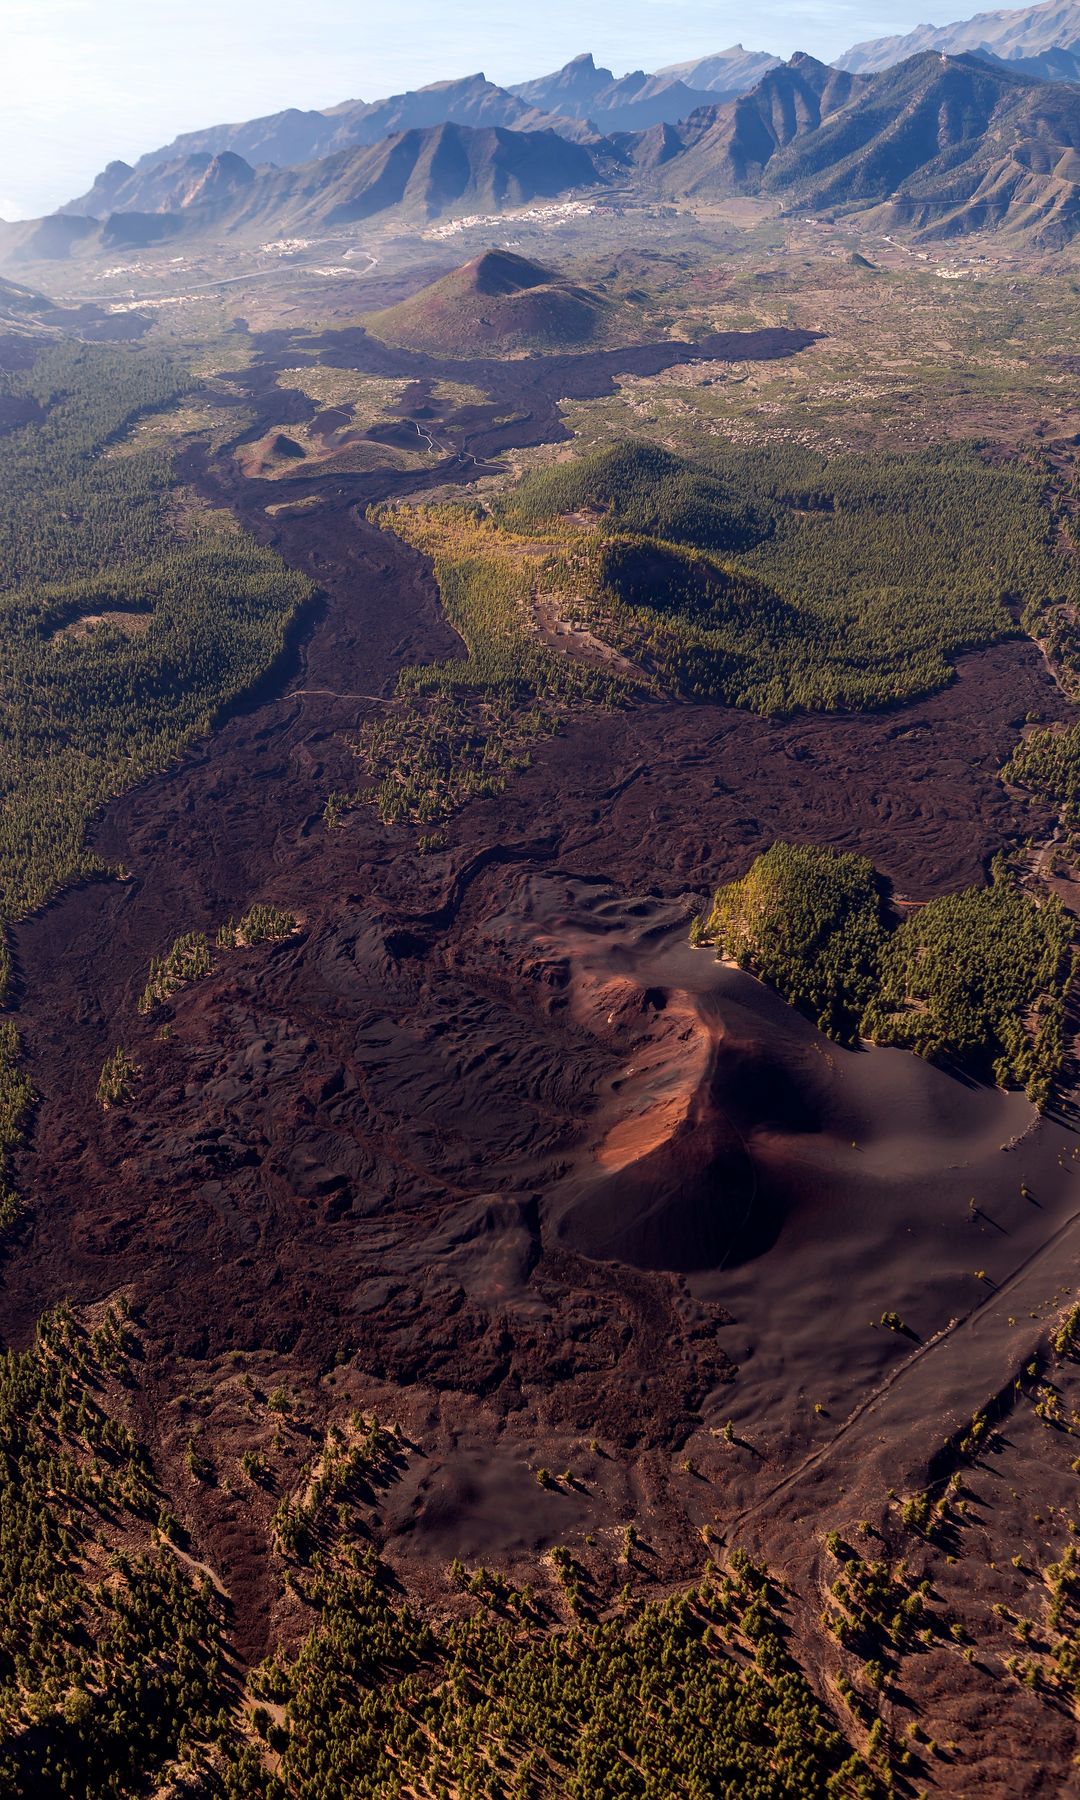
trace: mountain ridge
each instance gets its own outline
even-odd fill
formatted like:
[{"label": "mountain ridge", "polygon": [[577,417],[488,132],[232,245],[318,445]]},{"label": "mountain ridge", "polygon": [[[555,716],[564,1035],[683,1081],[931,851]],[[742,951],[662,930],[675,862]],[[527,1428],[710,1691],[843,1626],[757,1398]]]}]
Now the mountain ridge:
[{"label": "mountain ridge", "polygon": [[[164,146],[143,154],[132,167],[140,177],[163,164],[174,164],[184,156],[236,154],[254,166],[294,167],[410,129],[424,129],[447,123],[480,128],[486,126],[525,130],[554,129],[573,140],[584,135],[645,128],[657,122],[674,122],[713,97],[704,89],[695,91],[679,79],[639,72],[617,79],[585,54],[551,75],[513,89],[496,86],[481,72],[368,102],[353,99],[316,112],[291,109],[250,120],[183,133]],[[101,175],[89,190],[59,210],[92,214],[101,192]],[[566,109],[538,103],[542,90],[557,96],[562,78]]]},{"label": "mountain ridge", "polygon": [[978,56],[944,57],[929,51],[869,78],[866,85],[812,137],[785,148],[764,177],[767,192],[796,194],[800,208],[887,206],[889,222],[946,238],[1011,221],[1013,228],[1026,228],[1042,247],[1054,247],[1075,235],[1080,225],[1080,87],[1044,84]]},{"label": "mountain ridge", "polygon": [[1020,9],[1008,8],[977,14],[972,18],[943,26],[921,25],[906,34],[858,43],[836,60],[835,66],[859,73],[875,73],[924,51],[942,51],[953,55],[987,50],[1005,60],[1038,57],[1055,49],[1080,52],[1080,0],[1042,0],[1035,6]]},{"label": "mountain ridge", "polygon": [[722,97],[729,97],[748,91],[773,69],[781,65],[783,59],[768,52],[748,51],[739,43],[724,51],[662,67],[655,72],[659,75],[679,78],[691,87],[708,91]]},{"label": "mountain ridge", "polygon": [[[478,72],[370,101],[351,99],[316,111],[291,108],[246,121],[219,124],[180,134],[168,144],[145,153],[133,166],[139,173],[187,155],[234,152],[255,167],[267,162],[292,167],[403,130],[445,123],[526,129],[553,128],[575,137],[575,126],[594,127],[597,135],[679,122],[697,107],[746,94],[783,61],[768,51],[747,51],[740,42],[722,51],[665,65],[650,73],[640,69],[618,77],[583,52],[550,74],[502,87]],[[926,50],[977,54],[1023,65],[1023,73],[1042,80],[1080,80],[1080,0],[1040,0],[1032,7],[987,12],[945,26],[921,25],[907,34],[862,41],[834,60],[832,66],[850,73],[878,73]],[[100,176],[89,192],[58,210],[90,212]]]},{"label": "mountain ridge", "polygon": [[213,232],[221,239],[258,232],[271,236],[332,230],[375,217],[421,226],[446,216],[493,215],[540,200],[628,191],[643,200],[704,199],[744,193],[778,198],[788,210],[820,208],[854,211],[885,207],[891,224],[946,238],[986,226],[1022,231],[1037,246],[1054,247],[1080,232],[1080,85],[1041,82],[1000,59],[924,52],[875,75],[839,70],[802,53],[769,72],[750,94],[697,108],[678,124],[661,123],[641,132],[572,140],[557,131],[445,124],[411,129],[295,167],[253,169],[234,153],[199,154],[142,170],[113,163],[95,185],[102,217],[77,209],[0,230],[0,257],[11,266],[109,248],[132,249]]},{"label": "mountain ridge", "polygon": [[415,128],[293,168],[253,170],[235,157],[227,165],[231,180],[219,173],[226,158],[184,157],[160,170],[115,169],[115,190],[138,204],[98,217],[70,210],[41,219],[0,225],[0,262],[11,265],[61,259],[74,252],[121,247],[133,249],[182,237],[331,229],[390,211],[402,219],[425,224],[453,209],[490,213],[606,183],[617,160],[612,145],[590,150],[548,130],[526,132],[497,127],[473,128],[444,124],[423,130]]},{"label": "mountain ridge", "polygon": [[740,191],[755,186],[776,154],[796,138],[817,130],[832,113],[847,104],[863,78],[836,70],[801,52],[768,73],[752,92],[695,116],[685,126],[681,154],[665,159],[671,165],[663,183],[670,192],[689,195],[730,187]]}]

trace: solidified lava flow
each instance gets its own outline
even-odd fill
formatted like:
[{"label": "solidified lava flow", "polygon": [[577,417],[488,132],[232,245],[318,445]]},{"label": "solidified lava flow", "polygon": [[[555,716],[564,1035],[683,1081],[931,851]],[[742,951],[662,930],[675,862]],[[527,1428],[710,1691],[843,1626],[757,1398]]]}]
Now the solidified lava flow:
[{"label": "solidified lava flow", "polygon": [[[33,1207],[4,1272],[10,1335],[18,1339],[55,1300],[129,1293],[145,1320],[157,1400],[174,1404],[222,1354],[270,1349],[312,1381],[346,1360],[375,1389],[407,1394],[446,1474],[439,1501],[419,1488],[394,1522],[402,1553],[423,1566],[457,1553],[521,1554],[551,1539],[527,1459],[577,1433],[622,1447],[636,1473],[598,1476],[601,1513],[614,1523],[640,1499],[673,1517],[665,1460],[737,1413],[769,1418],[769,1460],[787,1455],[807,1393],[825,1389],[842,1415],[887,1374],[894,1344],[866,1327],[888,1304],[928,1332],[963,1311],[972,1255],[966,1193],[975,1177],[1018,1252],[1068,1211],[1055,1126],[1040,1126],[1026,1163],[1043,1211],[1024,1206],[1004,1144],[1032,1128],[1019,1098],[970,1089],[898,1052],[842,1052],[755,983],[687,945],[688,924],[712,886],[780,837],[859,849],[915,900],[979,877],[996,847],[1040,820],[996,781],[1025,711],[1063,711],[1036,647],[1016,640],[966,658],[947,690],[887,714],[769,720],[721,707],[660,702],[568,722],[499,797],[475,801],[446,826],[444,850],[418,858],[413,834],[358,808],[333,832],[322,821],[327,794],[356,787],[355,730],[389,700],[401,667],[452,655],[458,645],[422,559],[364,518],[367,505],[398,492],[469,479],[479,462],[559,435],[558,399],[606,392],[613,378],[694,358],[791,355],[810,335],[780,332],[498,364],[437,363],[347,332],[305,342],[325,360],[428,382],[448,375],[489,392],[438,469],[262,479],[244,475],[231,453],[190,452],[182,473],[319,586],[286,666],[173,769],[112,803],[94,831],[94,849],[130,877],[72,889],[16,933],[21,1028],[39,1110],[21,1175]],[[183,932],[212,931],[259,899],[290,910],[300,930],[279,944],[231,951],[170,1005],[168,1036],[135,1011],[150,961]],[[314,418],[315,404],[274,384],[298,343],[278,333],[236,379],[258,417],[247,438]],[[249,1649],[264,1649],[263,1571],[237,1523],[205,1527]],[[97,1074],[122,1030],[140,1071],[136,1105],[103,1112],[93,1100]],[[265,508],[309,492],[319,506],[270,516]],[[749,1502],[772,1465],[765,1462],[731,1496]]]}]

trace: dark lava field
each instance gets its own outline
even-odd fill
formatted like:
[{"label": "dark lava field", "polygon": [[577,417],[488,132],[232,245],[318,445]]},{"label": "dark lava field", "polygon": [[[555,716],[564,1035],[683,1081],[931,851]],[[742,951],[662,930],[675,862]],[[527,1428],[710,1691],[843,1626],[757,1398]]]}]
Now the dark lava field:
[{"label": "dark lava field", "polygon": [[[582,1516],[618,1515],[634,1482],[648,1507],[693,1518],[699,1495],[670,1474],[672,1454],[709,1441],[717,1421],[756,1418],[769,1445],[733,1480],[731,1502],[755,1502],[800,1433],[815,1447],[814,1399],[838,1419],[877,1393],[904,1345],[865,1326],[888,1300],[930,1338],[968,1305],[974,1230],[965,1208],[974,1163],[1012,1257],[1069,1218],[1073,1191],[1053,1122],[1034,1128],[1019,1097],[972,1090],[898,1052],[840,1051],[749,979],[686,947],[687,924],[712,885],[782,836],[866,852],[908,898],[977,878],[993,849],[1020,829],[1017,805],[988,773],[1006,760],[1018,715],[1053,704],[1053,684],[1035,647],[1015,641],[963,659],[957,681],[933,698],[879,715],[768,720],[721,707],[654,703],[570,725],[499,798],[474,803],[448,826],[446,851],[418,861],[410,837],[358,808],[332,833],[320,821],[327,791],[356,781],[349,738],[407,665],[454,649],[430,572],[410,549],[365,521],[365,507],[402,485],[446,484],[508,448],[557,436],[556,398],[602,392],[615,370],[656,369],[688,353],[680,344],[520,362],[447,365],[335,332],[322,357],[416,379],[410,412],[440,373],[481,380],[499,399],[439,428],[453,452],[427,475],[305,475],[287,484],[244,477],[231,454],[191,453],[185,475],[319,586],[283,669],[177,767],[110,805],[93,846],[127,878],[86,882],[17,930],[16,961],[29,1070],[40,1099],[28,1172],[37,1202],[5,1269],[5,1309],[25,1329],[57,1297],[129,1288],[147,1322],[159,1388],[174,1391],[204,1359],[270,1345],[312,1381],[345,1358],[370,1381],[404,1392],[446,1461],[438,1498],[400,1496],[403,1552],[443,1559],[450,1539],[513,1557]],[[140,1107],[103,1113],[91,1103],[93,1079],[160,943],[237,913],[254,893],[295,911],[300,934],[269,951],[241,953],[175,1001],[171,1035],[139,1022]],[[584,1435],[617,1446],[622,1462],[545,1525],[530,1465]],[[234,380],[259,417],[248,435],[315,415],[313,403],[272,386],[298,344],[276,333]],[[260,1640],[257,1570],[242,1539],[209,1543],[253,1643]],[[750,344],[736,334],[694,346],[695,357],[797,355],[808,334],[778,332]],[[267,517],[265,506],[312,490],[319,507]],[[904,1422],[916,1435],[921,1406],[915,1374]],[[1018,1200],[1021,1173],[1040,1190],[1038,1210]],[[887,1245],[889,1292],[876,1272]],[[938,1247],[926,1280],[927,1231]]]},{"label": "dark lava field", "polygon": [[[1080,1205],[1070,1105],[1039,1118],[1026,1101],[890,1049],[842,1049],[760,983],[688,941],[706,898],[779,838],[868,855],[904,908],[981,879],[1000,845],[1053,833],[1053,815],[997,779],[1026,716],[1065,720],[1070,712],[1037,645],[1020,637],[959,657],[955,680],[931,697],[877,712],[768,718],[730,707],[645,697],[629,709],[571,714],[500,794],[464,806],[422,857],[413,827],[384,825],[361,803],[327,829],[326,796],[357,788],[356,732],[391,703],[401,669],[461,653],[428,561],[366,516],[372,504],[499,475],[508,452],[568,438],[558,403],[610,394],[615,378],[696,362],[798,358],[817,334],[789,329],[519,360],[440,361],[352,331],[263,333],[226,383],[243,430],[182,452],[178,477],[313,582],[316,590],[272,673],[171,768],[110,802],[90,842],[110,873],[72,887],[12,933],[17,1020],[37,1109],[17,1173],[28,1204],[1,1271],[9,1341],[26,1342],[46,1308],[122,1294],[140,1323],[139,1432],[171,1482],[193,1567],[214,1571],[238,1656],[253,1662],[297,1632],[267,1555],[266,1506],[226,1483],[194,1501],[184,1467],[196,1426],[239,1457],[251,1443],[250,1405],[234,1378],[286,1383],[312,1436],[350,1403],[398,1420],[414,1453],[371,1517],[372,1540],[416,1594],[438,1597],[450,1559],[491,1563],[528,1582],[545,1553],[641,1522],[637,1573],[659,1594],[697,1577],[704,1544],[748,1547],[803,1592],[822,1579],[822,1534],[922,1483],[987,1398],[1007,1402],[1016,1367],[1037,1354],[1048,1308],[1080,1273]],[[258,898],[295,914],[299,929],[279,943],[233,950],[170,1000],[166,1024],[136,1011],[151,960],[183,933],[214,932]],[[1056,1792],[1031,1773],[1014,1789],[974,1666],[927,1664],[910,1689],[966,1743],[981,1795]],[[278,385],[278,375],[308,359],[409,383],[389,423],[360,432],[345,412]],[[427,468],[350,471],[334,456],[264,478],[243,461],[244,446],[301,426],[336,452],[362,444],[438,448]],[[985,1594],[999,1594],[995,1548],[1032,1504],[1059,1504],[1066,1476],[1042,1465],[1019,1425],[1003,1444]],[[1005,1708],[1012,1733],[1039,1726],[1041,1771],[1065,1767],[1073,1731],[1016,1685]],[[120,1022],[139,1069],[138,1106],[100,1107],[93,1092]],[[789,1627],[811,1673],[820,1654],[808,1601],[796,1603]],[[488,401],[445,406],[435,392],[446,381],[482,389]]]}]

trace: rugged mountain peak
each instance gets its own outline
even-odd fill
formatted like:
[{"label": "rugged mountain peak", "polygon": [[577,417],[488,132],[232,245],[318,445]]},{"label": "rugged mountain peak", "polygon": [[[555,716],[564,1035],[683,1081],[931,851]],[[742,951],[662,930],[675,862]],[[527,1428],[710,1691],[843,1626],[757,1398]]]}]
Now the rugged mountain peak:
[{"label": "rugged mountain peak", "polygon": [[681,81],[693,90],[713,92],[719,99],[749,91],[771,69],[779,65],[781,59],[769,53],[748,50],[740,43],[720,52],[664,67],[655,72],[654,80]]},{"label": "rugged mountain peak", "polygon": [[581,107],[590,104],[605,89],[614,85],[615,78],[611,70],[597,66],[591,53],[583,53],[551,73],[517,85],[509,90],[515,96],[531,105],[556,111],[569,106]]},{"label": "rugged mountain peak", "polygon": [[[496,85],[489,82],[483,70],[458,78],[449,78],[427,84],[415,92],[430,95],[443,93],[449,90],[459,90],[463,92],[479,88],[485,88]],[[400,95],[393,98],[402,99],[405,95]]]},{"label": "rugged mountain peak", "polygon": [[254,180],[254,169],[241,157],[230,150],[217,153],[196,153],[145,169],[114,161],[98,176],[88,193],[60,210],[65,213],[100,218],[116,215],[169,213],[195,207],[225,204]]},{"label": "rugged mountain peak", "polygon": [[922,24],[906,35],[869,40],[858,44],[838,59],[837,67],[866,72],[876,72],[900,63],[913,55],[927,50],[955,54],[988,51],[1006,61],[1039,57],[1050,51],[1080,51],[1080,0],[1041,0],[1040,4],[1026,8],[1002,8],[943,26]]},{"label": "rugged mountain peak", "polygon": [[230,198],[240,190],[249,186],[255,179],[255,172],[246,161],[234,152],[226,151],[212,157],[203,170],[197,173],[189,188],[178,196],[180,208],[211,203]]}]

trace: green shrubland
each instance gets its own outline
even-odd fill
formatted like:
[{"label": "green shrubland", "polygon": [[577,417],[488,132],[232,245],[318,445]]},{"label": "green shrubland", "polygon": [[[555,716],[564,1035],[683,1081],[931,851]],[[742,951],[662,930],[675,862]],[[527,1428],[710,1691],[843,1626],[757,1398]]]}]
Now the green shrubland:
[{"label": "green shrubland", "polygon": [[[694,462],[648,444],[625,444],[534,471],[483,509],[476,502],[383,508],[378,520],[432,559],[447,616],[463,638],[465,654],[402,672],[397,701],[363,731],[357,747],[373,778],[368,793],[384,820],[440,821],[473,797],[495,794],[529,758],[532,746],[577,707],[626,703],[636,691],[729,703],[766,714],[879,707],[933,691],[949,681],[958,654],[1018,632],[1017,618],[1077,589],[1076,574],[1050,544],[1041,477],[1021,465],[993,466],[969,446],[953,445],[919,454],[827,458],[789,445],[751,450],[714,444]],[[571,650],[552,640],[553,623]]]},{"label": "green shrubland", "polygon": [[534,606],[537,587],[589,580],[593,546],[584,541],[578,554],[550,555],[543,545],[519,546],[473,505],[384,508],[376,515],[380,523],[432,558],[446,616],[464,642],[462,655],[401,670],[397,697],[384,714],[365,725],[355,746],[373,781],[366,793],[385,822],[434,823],[450,816],[469,800],[501,793],[510,775],[527,766],[535,743],[557,732],[567,714],[585,707],[622,704],[629,690],[617,674],[583,666],[547,647],[536,629]]},{"label": "green shrubland", "polygon": [[[554,1606],[492,1570],[451,1567],[452,1612],[425,1616],[406,1597],[369,1542],[365,1519],[409,1455],[398,1430],[362,1413],[329,1428],[295,1495],[282,1494],[272,1518],[267,1556],[295,1626],[242,1686],[227,1650],[225,1609],[211,1580],[178,1549],[184,1538],[144,1449],[125,1421],[141,1350],[126,1305],[103,1310],[92,1329],[64,1306],[42,1321],[30,1349],[0,1359],[0,1792],[17,1800],[46,1795],[135,1796],[178,1788],[235,1800],[391,1800],[458,1793],[480,1800],[667,1800],[672,1794],[778,1800],[877,1795],[881,1790],[789,1653],[782,1595],[763,1569],[735,1550],[725,1571],[712,1566],[695,1588],[649,1603],[629,1594],[599,1616],[586,1572],[566,1548],[555,1554],[562,1598]],[[249,1486],[277,1485],[264,1456],[247,1449],[240,1460]],[[214,1469],[189,1440],[188,1480],[207,1481]]]},{"label": "green shrubland", "polygon": [[130,1098],[133,1085],[138,1076],[138,1067],[123,1046],[117,1046],[106,1059],[102,1067],[97,1087],[97,1100],[105,1111],[114,1106],[125,1104]]},{"label": "green shrubland", "polygon": [[138,1003],[139,1014],[147,1014],[157,1005],[163,1003],[183,987],[209,973],[211,965],[209,949],[205,933],[181,934],[164,957],[152,959],[146,985]]},{"label": "green shrubland", "polygon": [[1073,925],[1057,897],[1047,895],[1038,903],[1018,886],[999,858],[988,886],[938,897],[916,911],[887,937],[879,990],[864,1016],[865,1034],[877,1041],[904,1046],[923,1056],[989,1068],[998,1086],[1021,1085],[1035,1103],[1044,1108],[1065,1058],[1064,1004],[1074,976]]},{"label": "green shrubland", "polygon": [[12,1020],[0,1019],[0,1235],[10,1226],[18,1215],[19,1203],[11,1178],[11,1158],[21,1143],[33,1096],[31,1086],[18,1061],[19,1046],[16,1029]]},{"label": "green shrubland", "polygon": [[762,1571],[737,1555],[731,1572],[659,1603],[618,1607],[611,1618],[555,1631],[537,1624],[534,1604],[500,1578],[479,1570],[466,1585],[487,1604],[467,1618],[438,1629],[393,1595],[384,1571],[370,1553],[323,1566],[296,1582],[318,1620],[294,1654],[277,1654],[250,1683],[257,1698],[284,1708],[284,1726],[267,1732],[281,1759],[273,1774],[244,1762],[227,1793],[310,1800],[388,1800],[408,1794],[534,1797],[538,1800],[668,1800],[669,1796],[741,1795],[748,1800],[877,1794],[878,1784],[851,1750],[784,1647],[783,1624]]},{"label": "green shrubland", "polygon": [[[142,1015],[148,1014],[186,987],[210,974],[214,961],[206,932],[188,932],[178,937],[165,955],[151,959],[146,985],[139,1000],[137,1010]],[[217,950],[226,950],[282,941],[297,929],[297,920],[291,912],[271,904],[256,902],[239,921],[231,919],[216,930],[214,941]]]},{"label": "green shrubland", "polygon": [[531,476],[494,502],[495,518],[512,530],[546,529],[554,519],[580,516],[599,521],[610,532],[692,545],[720,552],[745,551],[767,534],[772,522],[769,512],[760,508],[748,485],[714,464],[696,464],[648,443],[631,443],[557,464]]},{"label": "green shrubland", "polygon": [[[171,456],[160,448],[113,455],[109,449],[139,414],[166,407],[186,381],[182,368],[150,351],[67,344],[46,352],[30,372],[3,378],[40,401],[46,416],[0,437],[0,919],[12,919],[40,905],[64,882],[98,866],[85,844],[86,821],[103,801],[169,761],[197,734],[208,729],[226,704],[263,674],[282,647],[287,624],[311,586],[235,529],[181,529],[175,514]],[[135,634],[106,619],[77,636],[66,629],[75,622],[111,613],[146,615],[147,627]]]},{"label": "green shrubland", "polygon": [[[232,931],[233,945],[249,945],[253,943],[281,943],[282,938],[290,938],[297,927],[297,918],[280,905],[267,905],[261,900],[257,900],[235,925],[227,925],[224,931]],[[218,932],[218,943],[221,943],[221,932]]]},{"label": "green shrubland", "polygon": [[0,1357],[0,1651],[0,1791],[6,1796],[139,1796],[183,1749],[218,1735],[227,1698],[223,1681],[220,1608],[209,1580],[192,1581],[165,1541],[170,1528],[146,1455],[123,1421],[118,1403],[130,1378],[132,1335],[123,1313],[112,1308],[88,1331],[63,1307],[43,1321],[31,1349]]},{"label": "green shrubland", "polygon": [[779,842],[757,859],[745,877],[721,887],[693,935],[776,987],[792,1003],[809,1012],[824,1032],[846,1043],[861,1038],[904,1047],[937,1061],[967,1064],[1003,1085],[1021,1085],[1035,1104],[1044,1108],[1065,1058],[1064,1009],[1074,974],[1071,925],[1059,901],[1050,895],[1038,903],[1021,889],[1001,857],[995,861],[989,885],[935,898],[899,921],[889,913],[880,881],[867,859],[826,849]]},{"label": "green shrubland", "polygon": [[1021,739],[1002,772],[1003,779],[1027,790],[1054,804],[1066,824],[1072,831],[1080,827],[1080,724],[1065,726],[1052,726],[1033,729]]},{"label": "green shrubland", "polygon": [[678,691],[770,713],[876,707],[930,691],[948,682],[956,654],[1011,634],[1022,606],[1077,586],[1068,562],[1048,548],[1046,511],[1038,473],[1017,466],[993,467],[969,447],[953,445],[919,454],[827,458],[792,446],[750,450],[715,445],[695,463],[647,445],[620,446],[532,474],[495,506],[495,517],[508,529],[531,534],[599,532],[607,541],[600,586],[583,612],[603,635]]},{"label": "green shrubland", "polygon": [[[172,760],[195,736],[209,729],[226,705],[263,675],[283,646],[288,622],[312,589],[269,552],[211,517],[178,519],[171,455],[163,448],[114,450],[138,417],[170,407],[188,379],[181,364],[149,349],[90,346],[67,340],[42,354],[30,371],[0,374],[0,389],[36,400],[42,415],[0,437],[0,928],[46,902],[64,882],[101,869],[85,841],[89,819],[105,801]],[[14,1034],[8,1028],[0,1052],[0,1227],[15,1209],[6,1171],[28,1109],[29,1093],[17,1070]],[[182,942],[150,974],[144,1007],[193,974],[198,951]],[[100,1098],[110,1105],[127,1093],[130,1077],[114,1057],[103,1072]],[[0,1001],[7,987],[7,947],[0,953]]]},{"label": "green shrubland", "polygon": [[777,842],[754,862],[746,876],[717,890],[708,916],[695,926],[694,939],[717,944],[719,953],[760,976],[795,1005],[809,1012],[824,1032],[842,1041],[853,1041],[879,982],[885,937],[881,885],[868,859],[823,848]]}]

